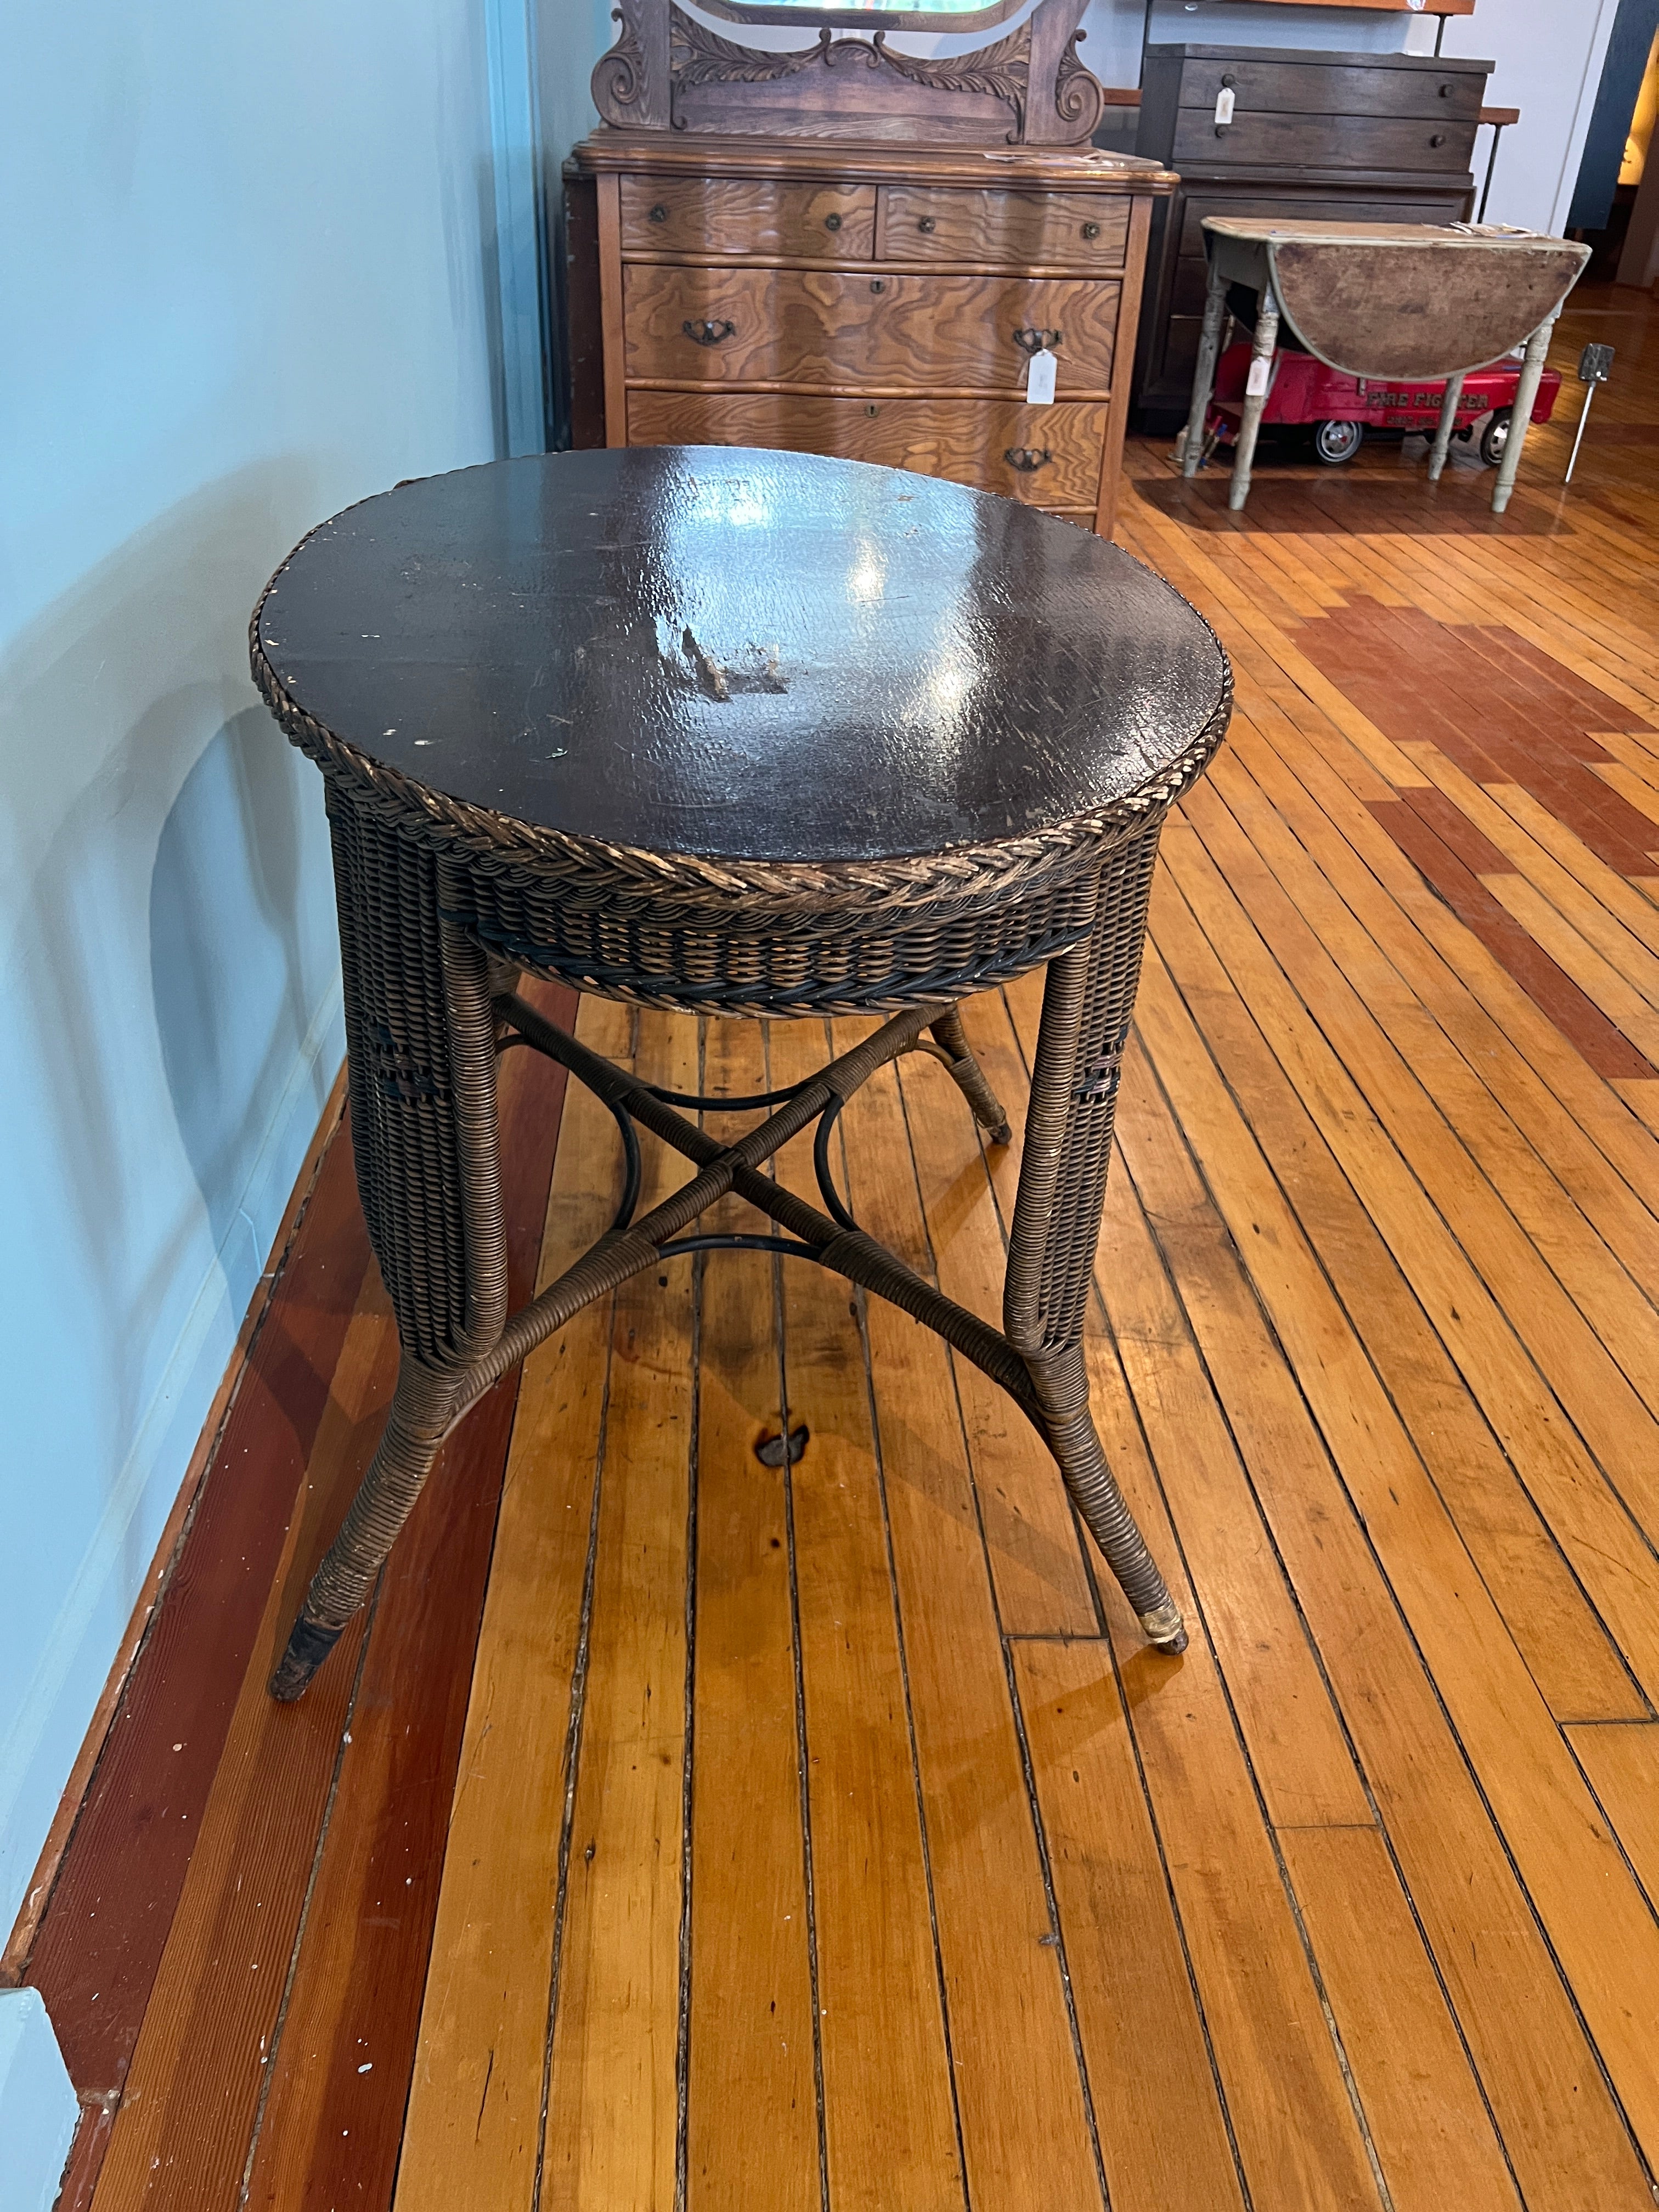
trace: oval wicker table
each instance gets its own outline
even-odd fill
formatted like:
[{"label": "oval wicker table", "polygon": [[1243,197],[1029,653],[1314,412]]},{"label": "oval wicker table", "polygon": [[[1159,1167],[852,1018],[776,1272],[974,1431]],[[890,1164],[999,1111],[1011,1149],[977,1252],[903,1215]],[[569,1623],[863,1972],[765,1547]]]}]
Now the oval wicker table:
[{"label": "oval wicker table", "polygon": [[[297,1697],[366,1595],[449,1431],[493,1382],[587,1303],[678,1250],[706,1207],[734,1192],[781,1231],[743,1241],[828,1267],[926,1322],[1007,1390],[1046,1439],[1085,1522],[1155,1644],[1182,1650],[1183,1625],[1107,1465],[1091,1418],[1082,1336],[1157,842],[1165,811],[1220,744],[1231,708],[1229,665],[1208,627],[1172,589],[1109,543],[1007,501],[901,471],[777,452],[665,447],[587,452],[495,464],[404,484],[320,525],[276,572],[252,618],[252,673],[277,722],[324,771],[343,961],[352,1139],[363,1212],[399,1330],[400,1375],[377,1453],[304,1601],[270,1689]],[[835,1187],[828,1136],[846,1100],[884,1063],[920,1049],[943,1059],[993,1144],[1008,1140],[1006,1117],[967,1045],[958,1002],[1042,965],[1047,969],[1000,1329],[945,1297],[854,1221]],[[735,1102],[670,1096],[595,1054],[518,994],[522,971],[614,998],[714,1016],[889,1015],[883,1027],[805,1083],[746,1103],[774,1109],[737,1143],[720,1143],[687,1115]],[[495,1056],[510,1042],[550,1054],[611,1108],[630,1166],[619,1215],[598,1244],[524,1308],[508,1313],[495,1111]],[[639,1129],[680,1150],[697,1172],[665,1202],[635,1219]],[[765,1161],[814,1122],[821,1209],[773,1182]]]}]

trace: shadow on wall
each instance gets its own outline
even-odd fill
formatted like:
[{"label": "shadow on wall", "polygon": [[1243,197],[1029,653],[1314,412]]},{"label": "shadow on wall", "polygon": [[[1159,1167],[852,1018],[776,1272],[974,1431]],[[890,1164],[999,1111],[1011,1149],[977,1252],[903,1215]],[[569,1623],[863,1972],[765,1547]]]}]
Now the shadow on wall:
[{"label": "shadow on wall", "polygon": [[151,880],[149,919],[149,962],[156,1031],[178,1132],[207,1212],[215,1249],[222,1254],[239,1223],[241,1187],[263,1135],[260,1112],[280,1091],[316,1011],[307,1004],[306,963],[297,924],[301,896],[301,804],[316,802],[315,791],[301,792],[295,771],[313,781],[262,704],[240,714],[217,732],[191,770],[161,830]]},{"label": "shadow on wall", "polygon": [[271,566],[316,517],[313,466],[281,458],[221,479],[127,542],[32,623],[0,671],[0,746],[8,762],[8,811],[0,827],[0,1026],[7,1040],[0,1102],[0,1333],[10,1383],[0,1509],[9,1555],[30,1561],[0,1612],[0,1924],[6,1922],[62,1780],[63,1741],[77,1738],[150,1555],[335,1072],[338,982],[326,833],[318,778],[270,720],[244,671],[247,613]]}]

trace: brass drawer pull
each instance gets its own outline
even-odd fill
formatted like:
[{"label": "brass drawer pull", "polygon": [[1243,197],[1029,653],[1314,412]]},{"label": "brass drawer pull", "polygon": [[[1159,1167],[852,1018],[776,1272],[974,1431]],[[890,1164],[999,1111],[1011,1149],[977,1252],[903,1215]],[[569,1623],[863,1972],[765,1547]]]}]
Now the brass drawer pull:
[{"label": "brass drawer pull", "polygon": [[1100,226],[1097,222],[1091,221],[1083,222],[1081,228],[1081,235],[1086,240],[1092,240],[1100,235]]},{"label": "brass drawer pull", "polygon": [[1004,459],[1016,471],[1031,475],[1052,462],[1053,457],[1050,449],[1027,448],[1006,449]]},{"label": "brass drawer pull", "polygon": [[1033,358],[1043,349],[1058,350],[1062,342],[1062,332],[1056,329],[1018,328],[1012,332],[1013,342],[1027,356]]},{"label": "brass drawer pull", "polygon": [[653,205],[648,213],[648,220],[654,224],[660,224],[668,221],[668,210],[665,205],[659,203]]},{"label": "brass drawer pull", "polygon": [[684,335],[699,344],[707,347],[720,343],[735,334],[735,325],[730,320],[718,321],[686,319],[682,325]]},{"label": "brass drawer pull", "polygon": [[825,216],[823,228],[828,231],[833,233],[838,232],[842,226],[842,216],[838,213],[832,212]]},{"label": "brass drawer pull", "polygon": [[924,216],[918,220],[918,228],[921,233],[931,234],[936,230],[936,219],[931,216]]}]

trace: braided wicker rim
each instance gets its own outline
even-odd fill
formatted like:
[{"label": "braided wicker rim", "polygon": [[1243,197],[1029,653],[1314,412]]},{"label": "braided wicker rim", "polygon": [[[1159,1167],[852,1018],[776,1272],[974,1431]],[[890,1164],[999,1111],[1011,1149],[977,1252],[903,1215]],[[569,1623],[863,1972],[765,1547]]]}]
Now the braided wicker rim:
[{"label": "braided wicker rim", "polygon": [[1002,904],[1091,862],[1107,845],[1175,801],[1204,771],[1224,738],[1233,707],[1233,677],[1229,658],[1211,626],[1193,609],[1214,647],[1221,672],[1221,692],[1212,714],[1188,745],[1146,783],[1104,805],[1051,827],[988,843],[968,843],[932,854],[845,862],[775,862],[721,859],[638,848],[537,825],[447,795],[373,758],[318,720],[290,696],[264,653],[259,628],[266,602],[314,531],[293,550],[264,586],[250,621],[250,661],[254,684],[285,735],[326,771],[340,775],[401,815],[422,817],[434,846],[452,850],[457,839],[487,865],[539,864],[575,890],[686,902],[690,907],[739,913],[747,930],[767,918],[851,910],[872,915],[957,901]]}]

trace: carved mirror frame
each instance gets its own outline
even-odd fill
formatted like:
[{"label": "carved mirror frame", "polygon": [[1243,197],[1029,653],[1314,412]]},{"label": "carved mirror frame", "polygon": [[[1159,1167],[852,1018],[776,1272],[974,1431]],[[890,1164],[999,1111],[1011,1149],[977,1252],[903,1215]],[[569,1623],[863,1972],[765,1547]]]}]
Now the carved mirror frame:
[{"label": "carved mirror frame", "polygon": [[[1073,146],[1086,143],[1097,128],[1104,105],[1103,88],[1076,54],[1086,0],[1043,0],[1005,37],[964,52],[923,57],[888,44],[888,30],[902,23],[952,32],[1002,20],[1023,0],[1000,1],[972,17],[885,15],[867,37],[835,36],[835,26],[849,19],[832,9],[777,13],[818,29],[813,45],[784,52],[752,48],[717,34],[700,15],[671,0],[623,0],[612,10],[620,34],[592,73],[592,97],[604,122],[618,129],[810,138],[903,139],[936,143]],[[851,19],[863,27],[875,10]]]}]

